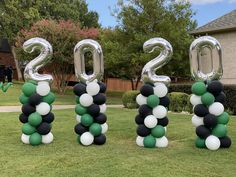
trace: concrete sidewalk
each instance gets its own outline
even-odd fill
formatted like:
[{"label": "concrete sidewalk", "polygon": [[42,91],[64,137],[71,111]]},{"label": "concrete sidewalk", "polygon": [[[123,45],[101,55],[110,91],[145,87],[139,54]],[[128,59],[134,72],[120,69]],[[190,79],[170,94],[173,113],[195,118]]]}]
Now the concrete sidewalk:
[{"label": "concrete sidewalk", "polygon": [[[0,112],[21,112],[21,106],[0,106]],[[53,110],[60,110],[67,109],[71,109],[75,108],[75,105],[53,105]],[[123,105],[107,105],[108,108],[123,108]]]}]

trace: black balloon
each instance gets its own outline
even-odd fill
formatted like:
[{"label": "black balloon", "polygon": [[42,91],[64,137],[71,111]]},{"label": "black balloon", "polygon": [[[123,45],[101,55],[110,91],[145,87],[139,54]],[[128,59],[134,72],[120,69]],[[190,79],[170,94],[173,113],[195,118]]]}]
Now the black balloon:
[{"label": "black balloon", "polygon": [[148,107],[150,106],[145,105],[141,105],[139,108],[139,114],[144,118],[147,116],[152,114],[152,108]]},{"label": "black balloon", "polygon": [[50,111],[47,115],[43,116],[42,117],[43,122],[45,122],[50,123],[54,121],[54,114],[51,112]]},{"label": "black balloon", "polygon": [[198,137],[199,136],[201,138],[206,139],[210,134],[211,136],[211,131],[203,125],[200,126],[199,125],[196,129],[196,133]]},{"label": "black balloon", "polygon": [[100,114],[96,117],[94,119],[95,122],[100,124],[104,124],[106,122],[107,118],[105,114],[102,113],[98,113]]},{"label": "black balloon", "polygon": [[215,96],[215,102],[219,102],[223,104],[224,104],[226,100],[226,96],[224,92],[221,92],[219,95]]},{"label": "black balloon", "polygon": [[36,110],[37,109],[28,103],[27,103],[23,105],[22,108],[22,112],[27,116],[31,115],[30,114],[35,112]]},{"label": "black balloon", "polygon": [[105,94],[101,93],[96,94],[98,95],[93,96],[93,102],[98,105],[101,105],[105,103],[106,102],[106,98]]},{"label": "black balloon", "polygon": [[166,116],[165,118],[159,119],[158,120],[157,126],[158,125],[162,125],[164,127],[168,125],[169,121],[169,120]]},{"label": "black balloon", "polygon": [[86,87],[83,83],[79,83],[75,85],[73,89],[73,90],[75,94],[75,95],[80,96],[85,93],[86,93]]},{"label": "black balloon", "polygon": [[209,113],[208,108],[202,104],[199,104],[194,107],[194,112],[197,116],[202,117],[203,117]]},{"label": "black balloon", "polygon": [[144,124],[144,118],[142,117],[138,114],[135,118],[135,119],[136,124],[140,125],[138,124]]},{"label": "black balloon", "polygon": [[151,129],[148,128],[144,125],[142,124],[138,126],[137,129],[137,134],[142,137],[148,136],[151,132]]},{"label": "black balloon", "polygon": [[21,113],[19,117],[20,122],[25,123],[29,122],[28,121],[28,116],[27,116],[23,113]]},{"label": "black balloon", "polygon": [[221,143],[220,147],[225,148],[229,148],[230,147],[232,142],[231,143],[231,139],[227,136],[220,138],[220,145]]},{"label": "black balloon", "polygon": [[102,82],[98,82],[98,83],[100,87],[100,93],[105,93],[107,88],[106,85]]},{"label": "black balloon", "polygon": [[51,125],[49,123],[43,122],[37,127],[37,132],[42,135],[44,135],[48,134],[51,130]]},{"label": "black balloon", "polygon": [[97,117],[99,115],[100,111],[100,107],[96,104],[93,104],[87,108],[88,113],[92,116],[95,117]]},{"label": "black balloon", "polygon": [[80,122],[79,124],[77,124],[74,128],[75,133],[81,135],[89,130],[87,129],[89,128],[84,127]]},{"label": "black balloon", "polygon": [[140,90],[140,92],[142,95],[147,97],[153,94],[154,94],[154,90],[152,86],[148,84],[146,84],[142,86]]},{"label": "black balloon", "polygon": [[40,95],[36,93],[36,94],[31,95],[29,98],[29,102],[32,106],[36,106],[37,105],[41,102],[42,102],[42,96],[40,96]]},{"label": "black balloon", "polygon": [[159,105],[161,105],[165,107],[168,107],[170,103],[170,101],[168,97],[166,96],[161,98],[160,97],[160,101]]},{"label": "black balloon", "polygon": [[215,81],[210,82],[208,86],[207,85],[207,90],[214,95],[219,95],[223,90],[223,86],[220,81],[215,80]]},{"label": "black balloon", "polygon": [[217,117],[215,115],[211,114],[207,114],[203,119],[204,125],[209,128],[211,128],[217,125]]},{"label": "black balloon", "polygon": [[106,136],[103,134],[100,135],[95,137],[94,138],[94,144],[99,145],[105,144],[106,140]]}]

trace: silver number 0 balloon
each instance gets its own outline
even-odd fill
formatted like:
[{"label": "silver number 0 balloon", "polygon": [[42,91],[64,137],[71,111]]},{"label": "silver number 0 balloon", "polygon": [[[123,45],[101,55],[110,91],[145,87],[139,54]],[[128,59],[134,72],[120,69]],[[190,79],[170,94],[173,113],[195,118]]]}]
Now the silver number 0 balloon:
[{"label": "silver number 0 balloon", "polygon": [[160,48],[161,49],[161,53],[155,58],[147,63],[144,67],[142,71],[142,79],[144,83],[149,82],[153,83],[157,82],[161,82],[167,85],[169,85],[170,81],[171,81],[169,77],[167,76],[161,76],[155,74],[156,70],[167,64],[170,60],[173,53],[173,49],[170,43],[164,39],[162,38],[152,38],[144,43],[143,48],[145,52],[151,53],[156,49]]},{"label": "silver number 0 balloon", "polygon": [[53,50],[51,44],[47,41],[45,39],[39,38],[36,37],[28,40],[23,44],[23,48],[25,52],[30,53],[34,52],[36,50],[40,50],[40,55],[28,63],[26,67],[25,66],[24,74],[25,80],[34,80],[38,82],[41,81],[45,81],[52,82],[53,78],[51,75],[45,74],[39,74],[38,71],[41,67],[45,66],[52,58]]},{"label": "silver number 0 balloon", "polygon": [[[99,81],[102,79],[104,72],[104,65],[103,54],[102,49],[99,43],[93,40],[89,39],[85,39],[77,43],[77,44],[74,49],[74,55],[75,73],[76,77],[82,82],[86,83],[86,81],[89,81],[90,82],[96,79]],[[85,53],[87,52],[91,52],[93,56],[93,70],[94,68],[93,74],[89,75],[86,74],[85,65]]]},{"label": "silver number 0 balloon", "polygon": [[[193,41],[193,42],[190,47],[189,51],[190,57],[189,55],[190,61],[190,66],[192,77],[196,80],[201,80],[206,81],[217,80],[221,78],[223,74],[222,57],[221,45],[220,44],[215,38],[208,36],[202,36],[204,37],[200,37]],[[208,73],[204,73],[202,70],[200,63],[201,55],[202,51],[204,48],[208,48],[210,50],[211,62],[211,71]],[[217,51],[216,52],[216,56],[213,57],[213,50]],[[217,67],[215,70],[214,66],[217,65]],[[214,61],[215,59],[216,61],[215,63]]]}]

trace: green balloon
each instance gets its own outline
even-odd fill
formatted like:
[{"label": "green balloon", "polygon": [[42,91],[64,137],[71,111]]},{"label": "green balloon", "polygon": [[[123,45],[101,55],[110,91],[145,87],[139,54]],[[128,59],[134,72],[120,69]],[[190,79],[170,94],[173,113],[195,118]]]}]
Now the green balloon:
[{"label": "green balloon", "polygon": [[19,100],[22,105],[23,104],[28,103],[29,97],[28,97],[23,94],[19,97]]},{"label": "green balloon", "polygon": [[196,147],[201,148],[205,148],[206,147],[205,143],[205,139],[200,139],[202,138],[197,137],[195,141],[195,143]]},{"label": "green balloon", "polygon": [[165,130],[163,126],[159,125],[158,125],[151,130],[151,135],[156,138],[159,138],[165,135]]},{"label": "green balloon", "polygon": [[36,132],[36,128],[32,126],[28,123],[24,123],[26,124],[23,124],[22,128],[22,132],[27,135],[31,135],[32,134],[35,132]]},{"label": "green balloon", "polygon": [[93,117],[89,114],[85,114],[83,115],[82,115],[81,119],[81,123],[85,126],[89,126],[93,124]]},{"label": "green balloon", "polygon": [[147,105],[152,108],[157,107],[155,106],[159,105],[160,100],[158,96],[154,95],[151,95],[147,97]]},{"label": "green balloon", "polygon": [[36,92],[36,86],[34,84],[27,82],[22,86],[22,91],[25,95],[29,97],[30,96]]},{"label": "green balloon", "polygon": [[204,105],[208,106],[214,103],[215,99],[214,95],[208,92],[207,92],[201,96],[201,100]]},{"label": "green balloon", "polygon": [[101,125],[97,123],[93,123],[89,128],[89,131],[95,136],[97,136],[101,134],[102,130],[102,129]]},{"label": "green balloon", "polygon": [[202,82],[198,81],[200,82],[195,82],[192,86],[191,91],[192,89],[192,93],[194,93],[194,94],[199,96],[203,95],[206,91],[207,89],[206,88],[206,84],[205,86],[204,82]]},{"label": "green balloon", "polygon": [[35,132],[37,133],[32,133],[34,134],[30,135],[29,141],[31,145],[35,146],[41,144],[42,138],[42,137],[39,133]]},{"label": "green balloon", "polygon": [[31,114],[30,114],[28,118],[28,120],[29,124],[35,127],[39,125],[42,121],[42,116],[36,112],[35,112]]},{"label": "green balloon", "polygon": [[77,96],[76,99],[76,103],[79,104],[80,104],[80,99],[79,101],[80,97]]},{"label": "green balloon", "polygon": [[87,113],[87,109],[81,105],[79,104],[77,104],[75,108],[75,111],[78,115],[82,115],[81,116]]},{"label": "green balloon", "polygon": [[227,124],[229,121],[229,114],[227,112],[223,112],[220,116],[217,117],[217,120],[218,124]]},{"label": "green balloon", "polygon": [[156,143],[156,139],[151,135],[144,137],[144,147],[150,148],[154,148]]},{"label": "green balloon", "polygon": [[213,128],[212,133],[212,134],[220,138],[223,137],[227,135],[227,129],[225,125],[221,124],[218,124]]},{"label": "green balloon", "polygon": [[49,105],[53,103],[55,101],[55,97],[54,93],[50,92],[49,94],[43,97],[43,102],[45,102],[49,104]]}]

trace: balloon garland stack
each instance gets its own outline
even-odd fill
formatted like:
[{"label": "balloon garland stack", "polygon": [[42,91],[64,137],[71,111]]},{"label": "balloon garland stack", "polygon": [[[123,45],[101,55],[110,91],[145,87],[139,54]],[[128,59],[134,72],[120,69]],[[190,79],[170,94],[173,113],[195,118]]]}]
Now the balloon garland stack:
[{"label": "balloon garland stack", "polygon": [[167,117],[167,112],[170,101],[167,95],[168,94],[168,90],[167,86],[170,82],[170,78],[166,76],[157,76],[154,71],[159,68],[168,63],[171,58],[173,50],[170,43],[164,39],[160,38],[154,38],[149,40],[144,43],[144,51],[148,51],[152,52],[157,47],[161,48],[162,50],[159,56],[146,64],[143,69],[142,74],[142,79],[144,83],[140,90],[140,94],[136,97],[136,101],[140,107],[138,111],[140,113],[136,116],[135,121],[138,126],[137,129],[137,133],[136,144],[139,146],[143,146],[147,148],[162,147],[168,147],[168,140],[166,137],[166,127],[169,121]]},{"label": "balloon garland stack", "polygon": [[[190,101],[193,106],[194,115],[192,118],[192,122],[196,129],[197,139],[196,137],[195,143],[196,147],[201,148],[206,148],[210,150],[216,150],[220,148],[229,148],[231,145],[231,139],[227,135],[227,129],[226,125],[229,121],[229,117],[228,113],[224,111],[224,105],[226,98],[224,91],[223,86],[219,80],[223,74],[222,59],[221,48],[219,42],[215,39],[209,36],[205,36],[195,40],[192,44],[190,48],[190,54],[191,72],[193,76],[197,81],[192,86],[192,93]],[[201,53],[202,47],[210,46],[211,50],[216,49],[218,54],[219,64],[217,71],[211,73],[205,74],[198,69],[197,71],[193,66],[194,62],[194,58],[192,53],[196,50]],[[195,57],[198,61],[201,59]]]},{"label": "balloon garland stack", "polygon": [[[103,145],[106,141],[106,136],[104,135],[108,129],[108,126],[106,122],[107,118],[106,113],[106,98],[105,94],[106,90],[106,85],[98,80],[101,80],[104,72],[103,65],[103,58],[101,46],[94,40],[88,39],[81,41],[75,46],[74,53],[75,73],[80,82],[74,86],[74,92],[76,96],[76,102],[77,104],[75,108],[76,115],[76,119],[78,123],[74,128],[75,133],[78,135],[77,138],[77,142],[85,146],[92,145],[90,144]],[[87,75],[85,71],[84,60],[84,54],[89,51],[93,54],[94,72],[92,75]]]},{"label": "balloon garland stack", "polygon": [[35,59],[28,63],[26,67],[24,72],[24,76],[27,81],[22,87],[22,94],[19,99],[22,104],[22,112],[19,117],[19,120],[23,123],[22,130],[22,134],[21,138],[22,142],[26,144],[30,144],[34,146],[42,144],[48,144],[53,141],[53,134],[51,133],[52,123],[54,119],[54,115],[51,111],[52,105],[50,105],[54,102],[55,98],[54,94],[51,91],[49,82],[53,81],[51,75],[41,75],[37,73],[38,69],[43,66],[51,59],[52,53],[52,48],[50,44],[46,40],[39,38],[32,38],[24,43],[23,48],[26,52],[30,53],[34,50],[37,49],[41,51],[41,54]]}]

